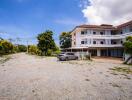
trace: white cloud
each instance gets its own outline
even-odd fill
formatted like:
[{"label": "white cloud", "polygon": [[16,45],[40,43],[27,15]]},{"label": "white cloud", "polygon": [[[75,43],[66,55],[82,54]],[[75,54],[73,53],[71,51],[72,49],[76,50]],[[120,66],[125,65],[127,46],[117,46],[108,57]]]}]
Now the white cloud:
[{"label": "white cloud", "polygon": [[94,24],[101,24],[103,23],[106,24],[104,23],[108,24],[112,24],[116,25],[127,21],[132,20],[132,0],[89,0],[90,4],[91,5],[87,5],[87,7],[85,7],[82,11],[87,21],[87,23]]}]

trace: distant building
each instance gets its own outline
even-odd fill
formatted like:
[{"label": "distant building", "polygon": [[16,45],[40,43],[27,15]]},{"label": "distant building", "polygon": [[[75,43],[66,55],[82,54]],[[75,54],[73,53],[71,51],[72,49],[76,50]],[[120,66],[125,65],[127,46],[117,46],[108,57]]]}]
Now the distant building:
[{"label": "distant building", "polygon": [[129,22],[122,24],[118,26],[109,25],[105,24],[99,25],[84,25],[76,26],[73,30],[71,34],[72,36],[72,47],[67,49],[68,50],[73,51],[71,52],[81,53],[85,54],[90,53],[92,57],[93,56],[100,56],[117,57],[123,57],[123,54],[124,50],[123,45],[122,45],[125,40],[126,37],[128,36],[132,36],[132,21],[129,21]]}]

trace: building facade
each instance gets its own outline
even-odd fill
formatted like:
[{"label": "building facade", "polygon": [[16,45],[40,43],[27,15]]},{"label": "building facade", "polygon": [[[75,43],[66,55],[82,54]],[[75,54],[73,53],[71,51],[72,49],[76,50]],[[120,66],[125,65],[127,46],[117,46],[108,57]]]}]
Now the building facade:
[{"label": "building facade", "polygon": [[101,56],[118,57],[123,57],[123,54],[124,50],[123,45],[122,45],[125,40],[127,36],[132,36],[132,21],[129,21],[129,22],[122,24],[118,26],[109,25],[105,24],[99,25],[84,25],[76,26],[72,32],[71,31],[72,39],[72,47],[68,49],[71,50],[73,52],[80,53],[82,52],[86,54],[88,53],[92,55],[90,56]]}]

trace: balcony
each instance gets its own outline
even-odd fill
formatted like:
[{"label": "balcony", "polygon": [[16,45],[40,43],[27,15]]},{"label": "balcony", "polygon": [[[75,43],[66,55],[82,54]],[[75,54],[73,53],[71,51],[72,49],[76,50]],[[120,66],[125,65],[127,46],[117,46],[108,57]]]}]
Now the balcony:
[{"label": "balcony", "polygon": [[118,35],[95,35],[91,34],[87,35],[81,35],[81,38],[85,38],[84,37],[86,38],[95,39],[123,39],[127,37],[128,36],[132,36],[132,32],[127,33]]},{"label": "balcony", "polygon": [[121,44],[89,44],[91,45],[87,44],[81,44],[80,47],[123,47],[123,45]]}]

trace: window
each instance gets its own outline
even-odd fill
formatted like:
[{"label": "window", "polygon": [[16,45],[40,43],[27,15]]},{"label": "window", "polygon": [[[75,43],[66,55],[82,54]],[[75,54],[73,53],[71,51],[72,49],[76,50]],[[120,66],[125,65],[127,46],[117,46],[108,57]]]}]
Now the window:
[{"label": "window", "polygon": [[74,42],[74,45],[76,45],[76,42]]},{"label": "window", "polygon": [[84,41],[81,41],[81,44],[84,44]]},{"label": "window", "polygon": [[94,36],[96,33],[97,32],[93,32]]},{"label": "window", "polygon": [[100,32],[101,35],[104,35],[104,32]]},{"label": "window", "polygon": [[67,53],[67,55],[74,55],[74,53]]},{"label": "window", "polygon": [[76,36],[76,33],[74,33],[74,36]]},{"label": "window", "polygon": [[83,39],[81,42],[81,44],[87,44],[87,39]]},{"label": "window", "polygon": [[87,31],[81,31],[81,35],[86,35],[87,33]]},{"label": "window", "polygon": [[113,42],[113,44],[118,44],[115,42]]},{"label": "window", "polygon": [[100,44],[104,44],[103,40],[102,42],[101,40]]},{"label": "window", "polygon": [[123,44],[123,41],[121,41],[121,44]]},{"label": "window", "polygon": [[81,35],[84,35],[84,31],[81,31]]},{"label": "window", "polygon": [[96,41],[93,41],[93,44],[96,44]]}]

